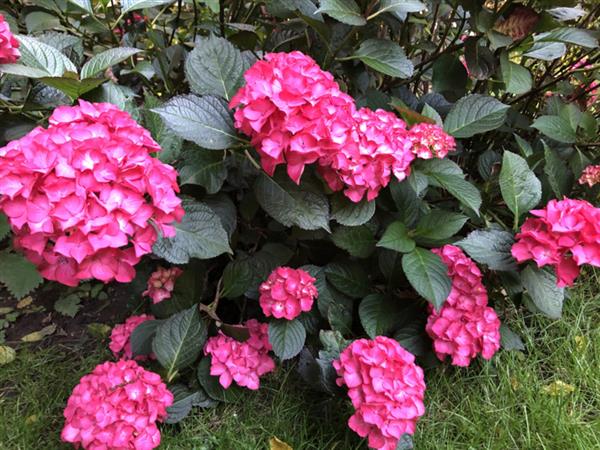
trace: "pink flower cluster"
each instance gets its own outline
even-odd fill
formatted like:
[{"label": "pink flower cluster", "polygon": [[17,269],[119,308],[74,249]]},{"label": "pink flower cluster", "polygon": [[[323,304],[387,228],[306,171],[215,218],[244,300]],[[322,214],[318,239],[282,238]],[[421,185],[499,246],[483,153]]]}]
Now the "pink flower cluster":
[{"label": "pink flower cluster", "polygon": [[600,182],[600,165],[588,165],[583,171],[578,181],[580,185],[581,184],[588,184],[589,187],[592,187]]},{"label": "pink flower cluster", "polygon": [[71,286],[77,285],[80,280],[94,278],[107,282],[113,280],[129,283],[135,276],[135,266],[143,255],[150,253],[159,229],[165,236],[174,236],[175,230],[169,224],[182,218],[184,212],[176,195],[178,191],[176,170],[150,155],[161,149],[146,130],[138,125],[129,114],[108,103],[89,103],[81,100],[78,106],[56,108],[50,118],[48,129],[38,127],[22,138],[11,142],[0,150],[0,208],[8,217],[15,234],[15,246],[22,249],[44,277]]},{"label": "pink flower cluster", "polygon": [[318,297],[318,291],[314,284],[316,280],[307,272],[301,269],[293,269],[289,267],[277,267],[269,276],[266,281],[261,284],[259,288],[260,295],[259,300],[260,305],[264,314],[268,317],[272,316],[278,319],[283,318],[291,321],[303,312],[311,311],[314,299]]},{"label": "pink flower cluster", "polygon": [[333,365],[339,376],[336,383],[340,386],[345,384],[348,388],[348,394],[356,411],[350,418],[348,422],[349,427],[362,437],[368,437],[368,444],[371,448],[385,450],[395,450],[398,442],[404,433],[414,434],[417,421],[424,414],[425,408],[423,403],[425,388],[423,370],[415,364],[413,355],[401,347],[397,341],[383,336],[378,336],[374,340],[360,339],[355,341],[340,354],[339,360],[334,361]]},{"label": "pink flower cluster", "polygon": [[20,53],[18,49],[19,43],[11,32],[8,24],[5,20],[4,16],[0,13],[0,64],[6,64],[15,63],[20,57]]},{"label": "pink flower cluster", "polygon": [[259,389],[261,376],[274,370],[275,363],[268,353],[272,348],[268,339],[268,325],[250,318],[245,324],[249,331],[249,337],[244,343],[226,335],[219,331],[218,335],[209,338],[203,352],[211,355],[210,375],[219,376],[219,382],[226,390],[234,380],[238,385],[253,390]]},{"label": "pink flower cluster", "polygon": [[512,254],[519,263],[529,260],[534,260],[539,268],[548,265],[554,266],[557,277],[557,286],[571,286],[579,274],[581,265],[589,264],[600,268],[600,209],[595,207],[587,201],[566,198],[562,200],[551,200],[544,209],[529,211],[536,218],[527,218],[516,237],[517,241],[512,248]]},{"label": "pink flower cluster", "polygon": [[170,298],[175,285],[175,282],[179,276],[183,273],[182,269],[175,267],[167,269],[159,266],[156,271],[153,272],[148,280],[147,288],[142,294],[151,298],[154,305],[164,300]]},{"label": "pink flower cluster", "polygon": [[[116,325],[112,330],[110,338],[109,348],[113,353],[116,358],[118,358],[122,355],[125,359],[132,359],[133,357],[131,346],[131,335],[137,326],[146,321],[155,319],[155,316],[143,314],[141,315],[129,317],[123,324]],[[143,355],[139,355],[134,359],[139,360],[144,360],[147,358]]]},{"label": "pink flower cluster", "polygon": [[448,274],[452,280],[451,292],[439,311],[430,306],[430,313],[426,326],[426,331],[433,340],[434,350],[439,359],[443,361],[446,356],[451,356],[453,365],[466,367],[480,353],[484,359],[490,359],[500,347],[500,322],[494,309],[488,306],[488,297],[487,292],[482,282],[482,275],[476,264],[458,247],[446,244],[443,248],[431,250],[440,256],[448,268]]},{"label": "pink flower cluster", "polygon": [[410,164],[416,156],[421,158],[444,157],[455,145],[454,139],[436,125],[419,124],[409,130],[404,122],[393,114],[382,110],[356,109],[353,99],[342,91],[329,72],[325,72],[309,57],[296,51],[291,53],[273,53],[265,55],[265,60],[256,62],[245,74],[246,84],[231,100],[230,107],[235,109],[235,126],[250,137],[260,156],[263,169],[272,176],[277,165],[286,163],[288,175],[298,184],[305,165],[317,162],[320,172],[332,190],[345,189],[345,196],[358,203],[366,193],[368,201],[374,199],[381,188],[387,186],[392,174],[401,181],[410,174]]},{"label": "pink flower cluster", "polygon": [[150,450],[160,445],[160,432],[156,425],[157,421],[163,421],[167,416],[166,408],[173,404],[173,395],[168,390],[158,374],[146,370],[133,361],[121,360],[117,362],[106,362],[97,366],[92,373],[82,377],[69,398],[64,414],[66,420],[61,435],[63,441],[73,443],[76,448],[82,447],[89,450],[123,449]]}]

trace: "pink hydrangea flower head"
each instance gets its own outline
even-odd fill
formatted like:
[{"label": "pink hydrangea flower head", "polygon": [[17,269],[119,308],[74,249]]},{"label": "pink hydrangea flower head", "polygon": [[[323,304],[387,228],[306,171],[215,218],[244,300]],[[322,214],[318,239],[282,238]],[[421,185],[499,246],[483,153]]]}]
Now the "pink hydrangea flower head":
[{"label": "pink hydrangea flower head", "polygon": [[266,281],[261,284],[259,288],[260,295],[259,302],[264,314],[268,317],[272,316],[279,319],[284,318],[288,320],[292,320],[304,312],[310,311],[313,305],[314,299],[318,297],[318,291],[314,284],[316,280],[307,272],[301,269],[294,269],[287,267],[277,267],[269,276]]},{"label": "pink hydrangea flower head", "polygon": [[600,182],[600,165],[588,165],[583,171],[578,181],[580,185],[586,184],[590,187],[592,187]]},{"label": "pink hydrangea flower head", "polygon": [[447,299],[438,311],[430,305],[430,312],[426,326],[426,331],[433,340],[434,350],[439,359],[443,361],[449,355],[453,365],[466,367],[480,353],[484,359],[490,359],[500,347],[500,322],[494,309],[488,306],[488,298],[486,289],[482,282],[482,275],[476,264],[458,247],[446,244],[443,248],[431,250],[440,256],[448,268],[448,274],[452,280],[452,289]]},{"label": "pink hydrangea flower head", "polygon": [[142,294],[151,298],[154,304],[156,304],[166,299],[170,298],[175,285],[175,282],[179,276],[183,273],[182,269],[175,267],[167,269],[160,267],[152,273],[148,281],[147,288]]},{"label": "pink hydrangea flower head", "polygon": [[178,197],[177,172],[151,155],[161,149],[147,131],[136,123],[129,114],[108,103],[89,103],[80,99],[79,106],[64,106],[56,108],[50,118],[48,129],[38,127],[22,138],[0,148],[0,209],[7,215],[15,236],[15,246],[21,248],[45,278],[73,286],[83,279],[93,278],[105,281],[131,282],[135,275],[135,266],[143,255],[150,253],[157,238],[157,229],[167,237],[175,235],[171,222],[181,220],[184,212]]},{"label": "pink hydrangea flower head", "polygon": [[554,267],[557,277],[557,283],[560,287],[571,286],[580,272],[580,266],[587,264],[600,268],[600,210],[588,202],[583,200],[565,198],[561,200],[551,200],[544,209],[529,211],[535,218],[527,218],[516,236],[516,241],[512,248],[512,255],[520,263],[530,260],[534,260],[539,268],[549,265]]},{"label": "pink hydrangea flower head", "polygon": [[333,365],[338,374],[337,385],[347,385],[349,395],[355,410],[348,423],[349,427],[361,437],[368,437],[368,447],[383,450],[395,450],[399,440],[405,433],[414,434],[417,421],[425,413],[424,400],[425,385],[423,371],[415,363],[413,355],[401,347],[397,341],[383,336],[379,336],[372,340],[360,339],[355,341],[342,351],[338,360],[333,361]]},{"label": "pink hydrangea flower head", "polygon": [[410,173],[410,165],[414,158],[411,148],[413,144],[408,138],[408,134],[405,122],[392,113],[379,109],[375,111],[366,108],[362,108],[354,114],[354,128],[350,133],[345,145],[336,152],[322,158],[319,162],[319,171],[332,190],[339,190],[344,188],[345,195],[354,202],[359,202],[365,195],[369,201],[377,197],[380,190],[388,185],[392,175],[402,182]]},{"label": "pink hydrangea flower head", "polygon": [[259,389],[261,376],[274,370],[275,364],[272,358],[267,353],[272,349],[268,339],[268,325],[252,319],[244,323],[249,331],[249,338],[242,342],[224,334],[220,331],[217,335],[208,339],[203,352],[211,355],[210,375],[219,377],[220,384],[226,389],[230,387],[233,380],[240,386],[253,390]]},{"label": "pink hydrangea flower head", "polygon": [[0,14],[0,64],[6,64],[15,63],[20,58],[19,43],[12,33],[7,22],[2,14]]},{"label": "pink hydrangea flower head", "polygon": [[152,450],[160,445],[160,432],[155,424],[167,418],[167,408],[173,404],[173,396],[166,387],[158,374],[146,370],[132,360],[121,360],[117,362],[106,362],[99,365],[89,374],[82,377],[69,398],[64,412],[65,422],[61,435],[62,441],[73,443],[76,448],[80,447],[91,450],[118,449]]},{"label": "pink hydrangea flower head", "polygon": [[[137,326],[146,321],[156,319],[153,315],[142,314],[140,315],[130,317],[122,324],[116,325],[112,330],[110,338],[109,348],[117,359],[122,356],[126,359],[132,359],[133,357],[131,346],[131,335]],[[139,360],[145,360],[147,356],[139,355],[134,359]]]},{"label": "pink hydrangea flower head", "polygon": [[455,148],[456,144],[455,139],[444,131],[439,125],[424,123],[420,123],[413,126],[409,131],[408,135],[413,144],[412,151],[417,157],[422,159],[443,158],[451,151]]},{"label": "pink hydrangea flower head", "polygon": [[231,100],[230,107],[235,109],[235,127],[250,137],[261,158],[262,168],[272,176],[277,165],[287,164],[287,173],[293,181],[298,183],[304,170],[305,165],[313,163],[323,156],[335,150],[346,141],[347,130],[351,128],[354,105],[352,98],[342,92],[330,73],[322,70],[313,59],[297,51],[289,53],[270,53],[265,55],[265,59],[255,63],[244,75],[246,83]]}]

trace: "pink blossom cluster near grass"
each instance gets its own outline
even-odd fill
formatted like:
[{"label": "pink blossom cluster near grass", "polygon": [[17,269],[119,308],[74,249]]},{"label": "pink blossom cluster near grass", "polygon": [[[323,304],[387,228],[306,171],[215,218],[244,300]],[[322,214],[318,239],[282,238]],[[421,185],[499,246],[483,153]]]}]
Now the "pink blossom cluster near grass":
[{"label": "pink blossom cluster near grass", "polygon": [[8,64],[15,63],[20,58],[19,43],[10,30],[9,26],[2,14],[0,14],[0,64]]},{"label": "pink blossom cluster near grass", "polygon": [[266,281],[261,284],[259,288],[260,295],[259,300],[260,305],[265,316],[280,319],[292,320],[299,316],[302,312],[306,312],[310,311],[313,305],[314,299],[318,297],[318,291],[314,284],[316,280],[308,273],[301,269],[293,269],[289,267],[277,267],[269,276]]},{"label": "pink blossom cluster near grass", "polygon": [[424,402],[425,385],[423,370],[415,364],[414,356],[402,348],[398,342],[388,337],[379,336],[372,340],[362,339],[353,341],[340,355],[339,360],[334,361],[333,365],[338,374],[337,385],[348,387],[348,394],[356,411],[348,421],[349,427],[362,437],[367,437],[369,447],[381,450],[396,450],[399,439],[405,434],[414,434],[417,421],[425,412]]},{"label": "pink blossom cluster near grass", "polygon": [[314,60],[298,51],[288,53],[270,53],[251,67],[244,75],[246,83],[231,100],[230,107],[235,109],[235,127],[250,137],[261,158],[262,167],[271,176],[279,164],[286,164],[288,174],[293,181],[299,183],[306,164],[318,163],[318,169],[332,190],[344,190],[345,196],[358,203],[366,194],[368,200],[374,199],[382,188],[387,186],[393,174],[400,182],[410,174],[410,164],[416,157],[427,159],[434,157],[442,158],[455,147],[455,140],[436,125],[417,125],[409,129],[404,122],[392,113],[364,108],[357,110],[353,99],[342,91],[329,72],[323,71]]},{"label": "pink blossom cluster near grass", "polygon": [[534,260],[539,268],[548,265],[555,269],[559,286],[572,286],[580,271],[580,266],[587,264],[600,268],[600,210],[585,200],[579,200],[566,198],[562,200],[551,200],[544,209],[529,211],[535,218],[527,218],[520,231],[516,236],[517,241],[512,248],[512,255],[520,263],[529,260]]},{"label": "pink blossom cluster near grass", "polygon": [[158,374],[146,370],[132,360],[121,360],[117,362],[106,362],[99,365],[89,374],[81,378],[68,400],[67,406],[64,412],[65,424],[61,434],[62,440],[89,450],[124,449],[150,450],[159,446],[161,437],[156,423],[164,420],[167,416],[166,408],[173,404],[173,396]]},{"label": "pink blossom cluster near grass", "polygon": [[176,233],[170,223],[181,220],[184,213],[178,197],[177,173],[174,168],[161,162],[151,155],[161,149],[147,131],[135,122],[129,114],[108,103],[89,103],[81,99],[78,106],[56,108],[50,118],[48,129],[37,127],[25,136],[0,149],[0,209],[7,215],[15,236],[14,242],[37,267],[44,278],[75,287],[80,280],[93,278],[103,281],[131,282],[135,275],[135,266],[145,254],[151,253],[158,231],[165,236],[172,236]]},{"label": "pink blossom cluster near grass", "polygon": [[226,335],[219,331],[218,335],[209,338],[204,349],[204,353],[211,356],[210,374],[219,377],[219,382],[225,389],[229,388],[234,380],[237,385],[253,390],[259,389],[261,376],[275,370],[275,363],[268,353],[272,348],[268,338],[268,324],[260,323],[254,319],[250,319],[244,325],[249,330],[249,338],[243,342]]},{"label": "pink blossom cluster near grass", "polygon": [[[131,335],[137,326],[144,322],[155,319],[154,316],[145,314],[130,316],[123,324],[116,325],[112,330],[110,338],[109,348],[116,358],[122,357],[125,359],[132,359],[133,355],[131,345]],[[148,358],[144,355],[139,355],[134,359],[142,361]]]},{"label": "pink blossom cluster near grass", "polygon": [[476,264],[457,247],[452,245],[446,245],[441,248],[431,250],[440,256],[448,268],[448,274],[453,282],[450,294],[439,310],[429,305],[430,313],[426,326],[426,331],[433,341],[434,350],[439,359],[443,361],[449,355],[453,365],[467,367],[476,356],[481,354],[484,359],[490,359],[500,349],[500,321],[494,309],[488,306],[488,293],[482,282],[482,275]]}]

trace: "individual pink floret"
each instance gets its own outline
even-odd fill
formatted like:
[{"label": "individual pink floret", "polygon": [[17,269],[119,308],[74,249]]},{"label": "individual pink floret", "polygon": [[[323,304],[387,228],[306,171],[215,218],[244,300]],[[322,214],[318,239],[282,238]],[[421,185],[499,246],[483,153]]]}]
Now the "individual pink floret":
[{"label": "individual pink floret", "polygon": [[339,360],[334,360],[333,365],[339,376],[336,383],[340,386],[346,385],[355,411],[348,421],[348,426],[361,437],[368,437],[368,447],[383,450],[395,450],[399,440],[403,434],[414,434],[417,421],[425,412],[424,402],[425,384],[422,369],[415,364],[414,356],[400,346],[397,341],[383,336],[379,336],[372,340],[360,339],[353,342],[340,354]]},{"label": "individual pink floret", "polygon": [[182,269],[176,267],[172,267],[168,269],[162,267],[158,267],[157,270],[152,273],[148,281],[147,288],[142,294],[151,298],[154,305],[164,300],[170,298],[175,285],[175,282],[179,276],[183,273]]},{"label": "individual pink floret", "polygon": [[561,200],[551,200],[544,209],[529,211],[536,218],[527,218],[516,237],[516,242],[512,248],[512,254],[519,263],[534,259],[538,267],[549,265],[554,267],[558,279],[557,283],[560,287],[572,285],[580,272],[580,266],[587,264],[600,268],[600,209],[595,207],[587,201],[565,198]]},{"label": "individual pink floret", "polygon": [[0,14],[0,64],[6,64],[15,63],[20,58],[19,43],[12,33],[7,22],[2,14]]},{"label": "individual pink floret", "polygon": [[[155,316],[144,314],[135,316],[131,316],[122,324],[115,325],[111,332],[109,348],[117,359],[122,356],[125,359],[132,359],[133,357],[131,345],[131,335],[137,326],[146,321],[155,319]],[[146,355],[139,355],[134,359],[142,361],[146,359]]]},{"label": "individual pink floret", "polygon": [[150,253],[160,231],[166,237],[174,236],[173,222],[181,220],[184,212],[178,197],[177,172],[151,155],[161,149],[147,131],[135,122],[129,114],[108,103],[89,103],[80,99],[79,106],[64,106],[56,108],[50,118],[48,129],[37,127],[22,138],[0,148],[0,209],[7,215],[15,236],[15,247],[21,248],[45,278],[71,286],[77,285],[80,280],[93,278],[103,281],[131,282],[135,275],[135,266],[143,255]]},{"label": "individual pink floret", "polygon": [[267,280],[260,285],[259,290],[260,294],[259,301],[260,305],[265,316],[270,317],[272,316],[278,319],[284,318],[288,320],[293,320],[303,312],[310,311],[313,305],[314,299],[318,297],[318,291],[314,284],[316,280],[307,272],[301,269],[293,269],[289,267],[277,267],[269,276]]},{"label": "individual pink floret", "polygon": [[240,386],[253,390],[259,389],[261,376],[274,370],[275,364],[272,358],[267,353],[272,349],[268,339],[268,324],[261,323],[251,318],[244,324],[249,330],[249,338],[242,342],[224,334],[220,331],[217,335],[208,339],[203,352],[211,355],[210,375],[219,377],[220,384],[226,389],[230,387],[233,381]]},{"label": "individual pink floret", "polygon": [[469,365],[471,361],[479,355],[488,360],[500,349],[500,322],[494,309],[488,306],[488,298],[487,291],[482,282],[482,275],[476,264],[457,247],[452,245],[446,245],[442,248],[431,250],[441,257],[443,262],[448,266],[448,274],[453,282],[450,294],[438,311],[430,305],[430,312],[425,329],[433,341],[434,350],[439,359],[443,361],[449,355],[453,365],[465,367]]},{"label": "individual pink floret", "polygon": [[64,412],[65,422],[61,435],[63,441],[73,443],[76,448],[82,447],[87,450],[130,449],[135,450],[150,450],[159,446],[161,437],[155,422],[162,422],[167,416],[167,408],[173,404],[173,396],[158,374],[146,370],[132,360],[121,360],[117,362],[106,362],[99,365],[90,374],[83,376],[69,398]]}]

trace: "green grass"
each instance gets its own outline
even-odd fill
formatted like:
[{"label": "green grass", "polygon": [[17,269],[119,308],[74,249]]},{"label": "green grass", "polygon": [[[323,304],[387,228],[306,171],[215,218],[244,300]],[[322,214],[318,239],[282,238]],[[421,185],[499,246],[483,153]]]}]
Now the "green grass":
[{"label": "green grass", "polygon": [[[600,298],[598,273],[589,272],[589,284],[573,292],[561,320],[553,321],[537,316],[516,315],[509,325],[525,339],[526,352],[501,352],[490,362],[479,363],[468,369],[442,367],[427,371],[426,415],[420,421],[415,439],[416,449],[580,449],[585,450],[600,449]],[[163,427],[163,449],[211,449],[236,450],[267,449],[269,438],[275,436],[288,443],[295,449],[326,449],[349,450],[367,448],[345,425],[351,410],[345,399],[333,399],[307,390],[299,383],[292,369],[280,369],[275,376],[269,377],[259,393],[248,393],[241,402],[197,412],[179,424]],[[85,350],[62,347],[54,347],[35,351],[20,350],[16,361],[0,368],[0,449],[60,449],[59,435],[62,424],[62,409],[71,389],[81,376],[108,356],[102,349]],[[547,389],[558,381],[571,385],[573,390],[560,395],[551,395]]]}]

